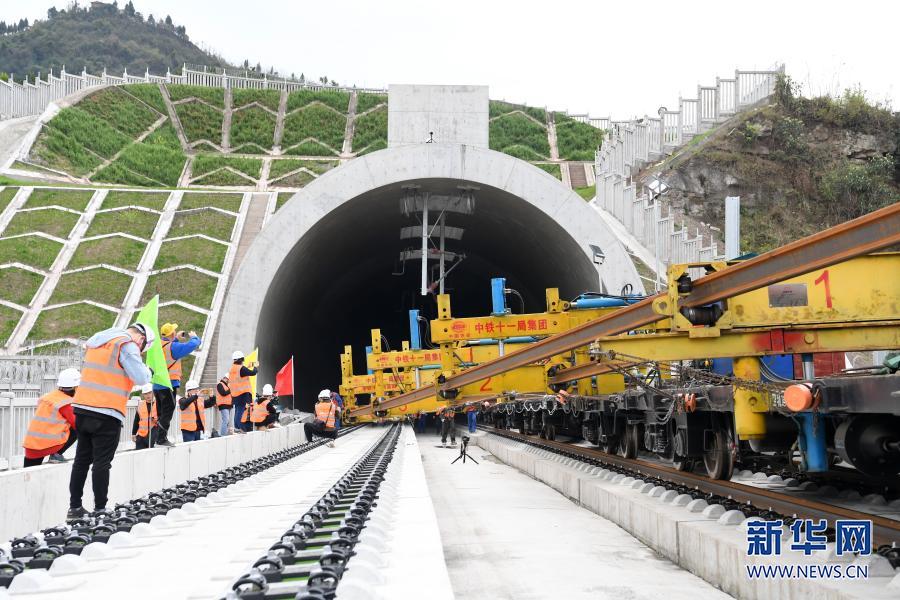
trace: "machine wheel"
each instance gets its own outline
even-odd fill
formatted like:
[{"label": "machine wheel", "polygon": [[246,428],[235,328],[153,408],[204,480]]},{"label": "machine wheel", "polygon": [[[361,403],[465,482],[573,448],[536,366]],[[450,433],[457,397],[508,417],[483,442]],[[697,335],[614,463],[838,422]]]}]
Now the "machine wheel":
[{"label": "machine wheel", "polygon": [[728,434],[725,430],[717,429],[712,437],[710,446],[704,453],[703,458],[708,477],[712,479],[729,480],[733,472],[733,464]]},{"label": "machine wheel", "polygon": [[552,424],[548,424],[546,427],[546,439],[550,440],[551,441],[555,440],[555,426]]},{"label": "machine wheel", "polygon": [[676,470],[685,472],[689,472],[693,471],[694,463],[694,459],[689,458],[685,457],[677,457],[677,455],[673,461],[673,466]]},{"label": "machine wheel", "polygon": [[619,446],[619,454],[625,458],[632,459],[636,457],[639,446],[639,441],[640,431],[638,426],[630,424],[626,426],[624,435],[621,440]]}]

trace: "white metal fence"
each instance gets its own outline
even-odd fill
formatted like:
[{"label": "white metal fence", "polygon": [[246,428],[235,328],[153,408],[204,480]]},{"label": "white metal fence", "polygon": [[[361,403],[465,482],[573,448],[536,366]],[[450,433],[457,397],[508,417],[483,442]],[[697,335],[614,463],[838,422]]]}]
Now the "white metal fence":
[{"label": "white metal fence", "polygon": [[314,90],[357,91],[376,93],[387,93],[383,88],[362,88],[328,85],[260,74],[244,70],[214,68],[185,64],[180,75],[167,72],[165,76],[151,75],[148,70],[141,76],[129,75],[126,70],[121,76],[111,75],[104,70],[101,75],[92,75],[85,71],[75,74],[66,72],[64,67],[57,76],[52,72],[19,82],[12,75],[9,81],[0,81],[0,120],[41,114],[51,102],[80,91],[103,86],[139,83],[167,83],[229,88],[295,90],[303,89]]},{"label": "white metal fence", "polygon": [[[654,199],[651,192],[632,180],[631,176],[650,161],[657,160],[723,120],[771,96],[778,76],[784,71],[783,66],[775,71],[735,71],[734,79],[717,78],[715,86],[698,86],[696,99],[679,99],[679,109],[674,111],[661,108],[657,116],[627,121],[610,122],[608,133],[595,157],[596,191],[595,203],[616,217],[642,245],[656,255],[661,267],[671,263],[696,262],[714,260],[721,257],[717,242],[717,230],[702,224],[689,229],[681,215],[662,198]],[[656,271],[658,265],[649,265]]]}]

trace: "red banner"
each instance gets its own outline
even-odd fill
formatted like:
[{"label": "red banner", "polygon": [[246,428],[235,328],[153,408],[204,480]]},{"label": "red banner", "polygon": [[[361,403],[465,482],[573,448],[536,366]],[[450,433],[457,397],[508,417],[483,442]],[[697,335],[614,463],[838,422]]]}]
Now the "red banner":
[{"label": "red banner", "polygon": [[293,356],[278,372],[275,379],[275,387],[276,393],[280,396],[294,395],[293,386],[294,382],[293,363]]}]

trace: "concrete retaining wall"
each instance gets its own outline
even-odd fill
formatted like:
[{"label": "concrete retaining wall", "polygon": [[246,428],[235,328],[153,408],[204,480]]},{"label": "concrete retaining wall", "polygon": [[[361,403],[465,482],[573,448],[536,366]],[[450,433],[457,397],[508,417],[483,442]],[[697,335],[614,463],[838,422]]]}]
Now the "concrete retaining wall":
[{"label": "concrete retaining wall", "polygon": [[[109,495],[109,506],[167,487],[290,447],[306,442],[302,426],[297,424],[265,431],[222,437],[177,445],[173,447],[121,452],[116,455],[112,465]],[[4,541],[64,522],[68,504],[68,486],[72,462],[62,464],[46,465],[0,473],[0,540]],[[90,474],[85,487],[83,504],[89,511],[94,507]]]},{"label": "concrete retaining wall", "polygon": [[[789,600],[799,598],[815,598],[819,600],[879,600],[900,597],[900,577],[883,557],[835,557],[831,544],[826,557],[787,551],[779,557],[747,556],[747,536],[739,514],[725,513],[717,504],[706,508],[706,503],[687,507],[687,497],[676,498],[677,494],[633,478],[629,478],[519,442],[488,434],[474,434],[471,441],[504,462],[543,482],[578,504],[615,523],[661,555],[726,592],[742,600]],[[751,580],[746,573],[746,565],[762,564],[854,564],[869,566],[869,580],[832,581],[828,580],[792,579]],[[791,541],[789,536],[781,546],[786,549]]]}]

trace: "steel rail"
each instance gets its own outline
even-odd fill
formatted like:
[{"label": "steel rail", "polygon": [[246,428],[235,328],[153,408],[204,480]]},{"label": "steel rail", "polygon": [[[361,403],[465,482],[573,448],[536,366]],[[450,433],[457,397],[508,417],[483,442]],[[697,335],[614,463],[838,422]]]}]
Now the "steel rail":
[{"label": "steel rail", "polygon": [[628,459],[596,449],[577,446],[563,442],[546,440],[506,430],[499,430],[489,427],[482,428],[491,434],[523,441],[532,445],[554,449],[630,471],[637,475],[667,481],[673,484],[692,488],[701,492],[728,498],[742,504],[748,504],[760,510],[770,510],[783,515],[815,519],[825,519],[832,523],[837,519],[871,520],[873,524],[873,536],[877,545],[900,542],[900,521],[832,505],[810,499],[787,496],[770,490],[724,480],[715,480],[699,475],[656,464],[640,459]]},{"label": "steel rail", "polygon": [[[756,289],[900,243],[900,202],[816,234],[807,237],[696,280],[690,293],[680,300],[681,305],[690,307],[707,304]],[[667,317],[655,312],[652,305],[655,299],[667,297],[661,293],[525,347],[507,355],[468,369],[448,378],[437,387],[441,390],[455,389],[589,344],[597,339],[640,328]],[[384,400],[377,408],[384,410],[436,395],[434,387],[429,387],[424,395],[422,388]],[[374,408],[370,405],[349,412],[352,417],[371,414]]]}]

